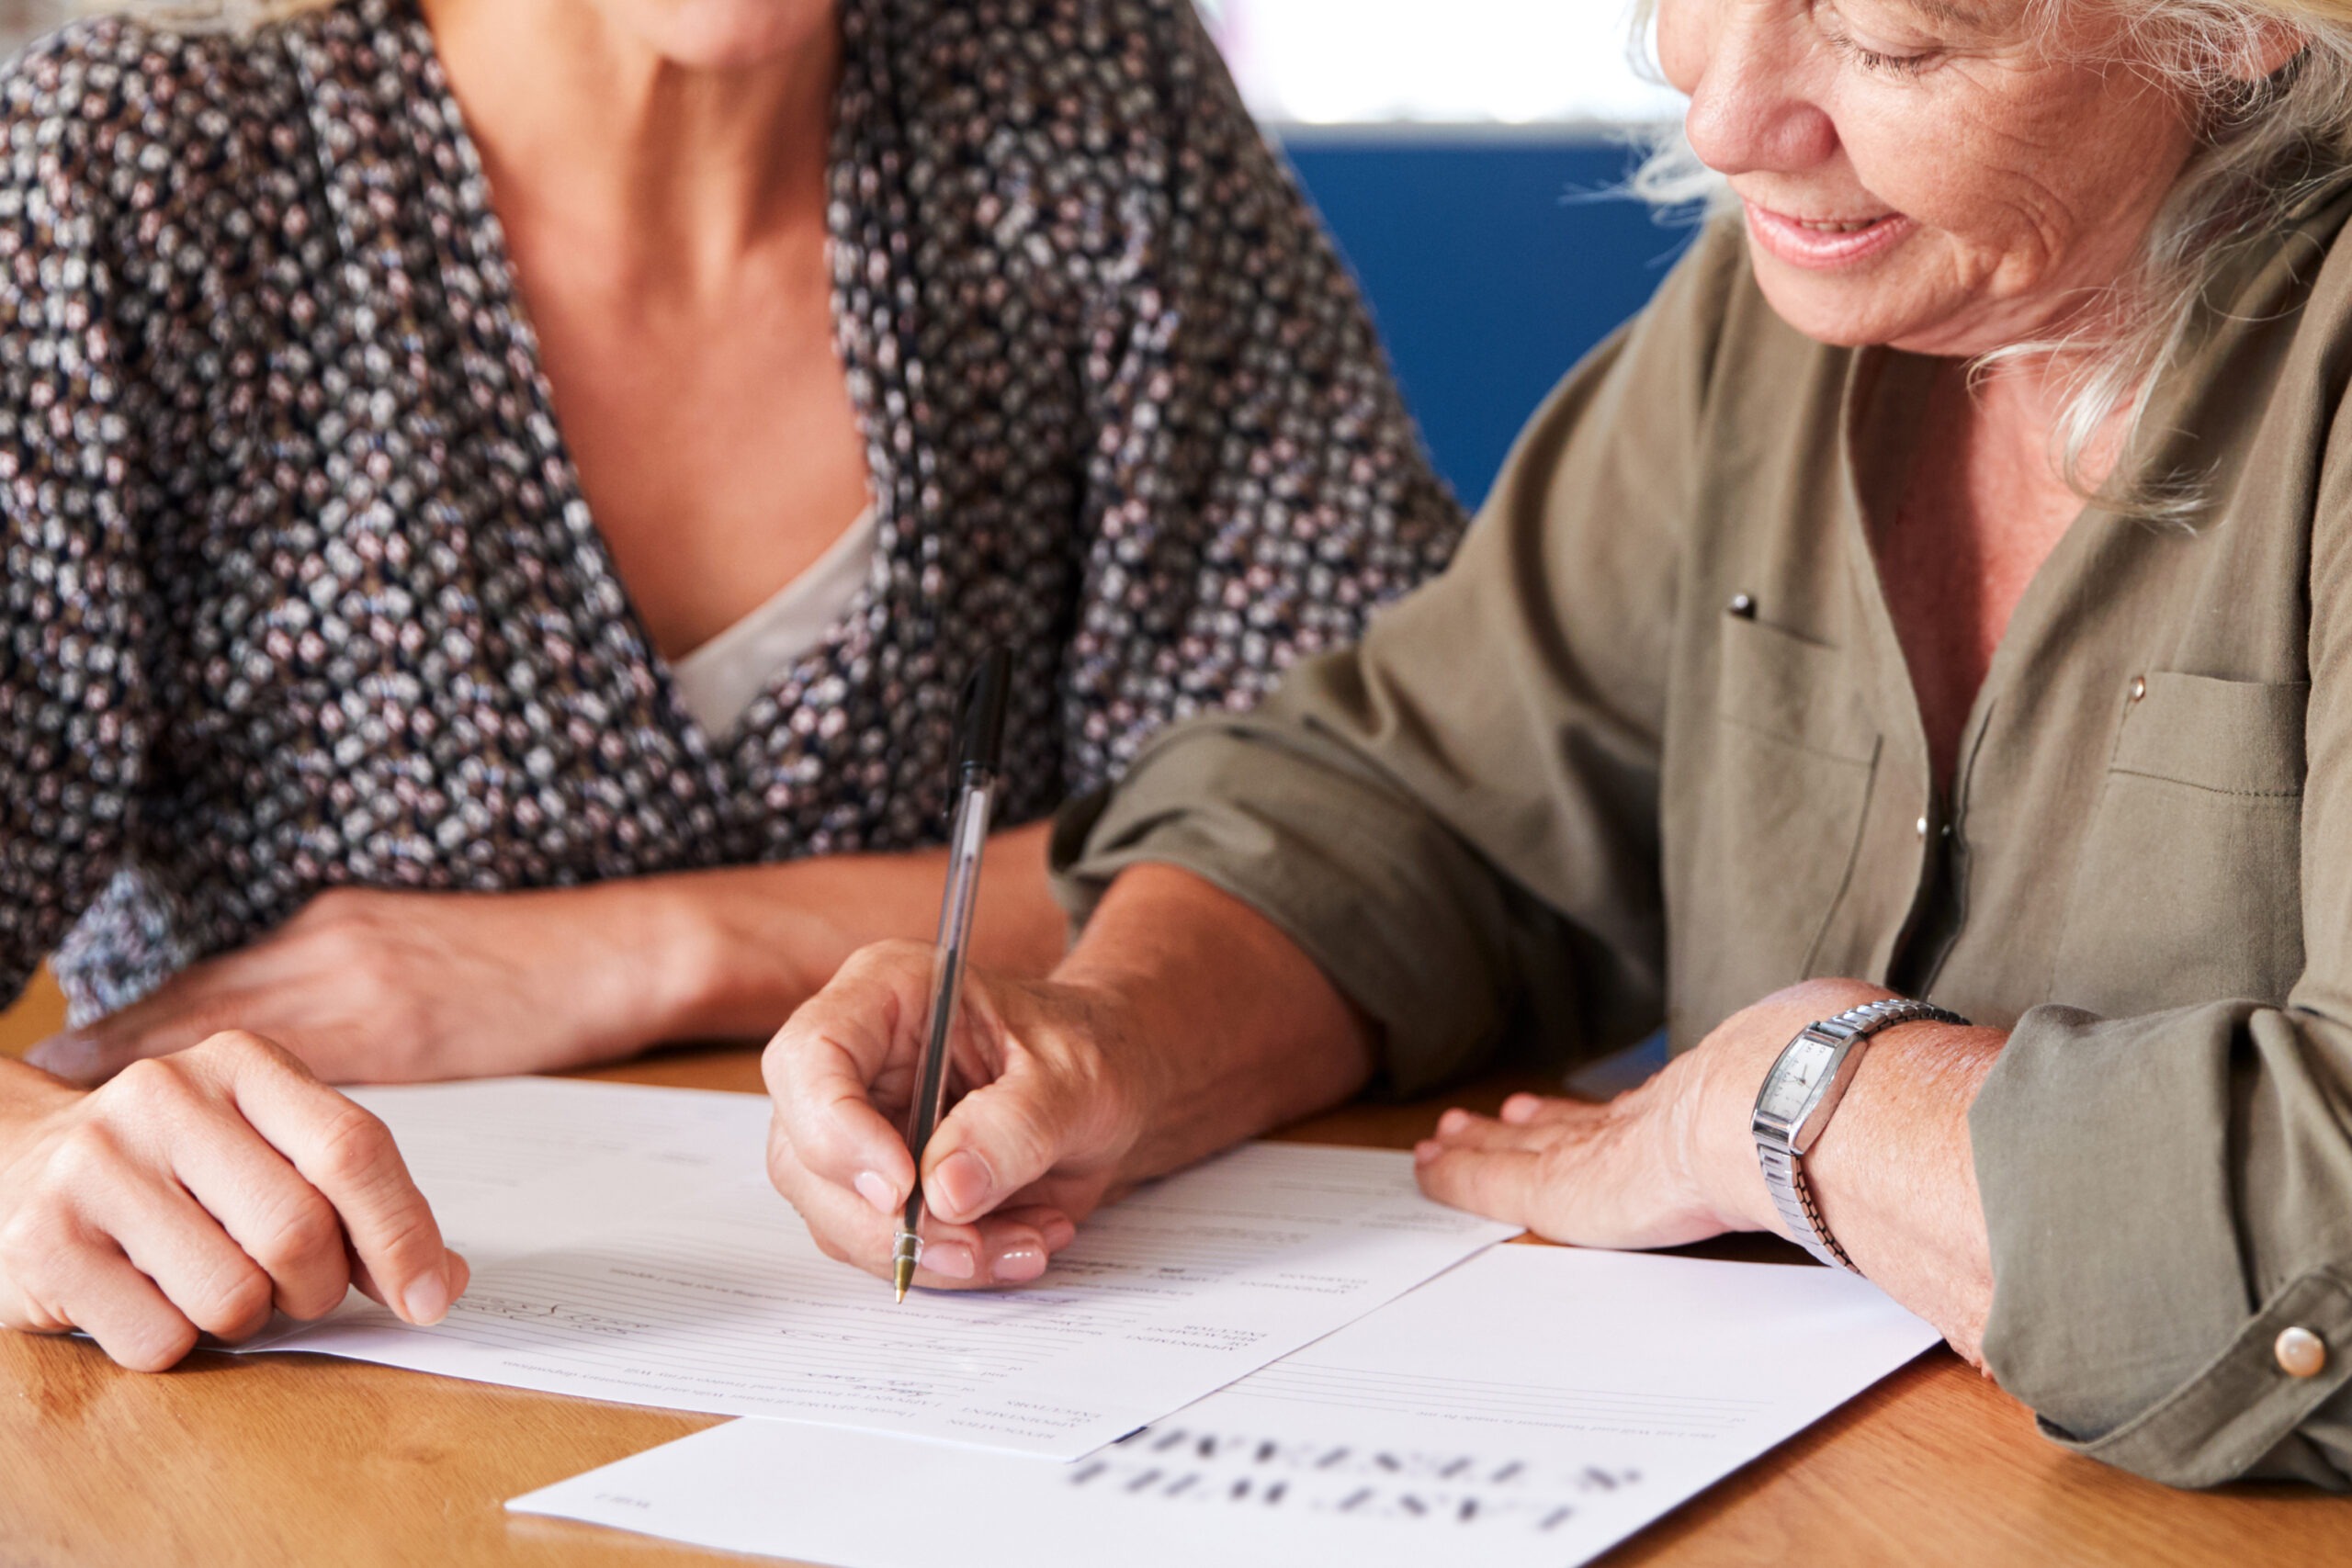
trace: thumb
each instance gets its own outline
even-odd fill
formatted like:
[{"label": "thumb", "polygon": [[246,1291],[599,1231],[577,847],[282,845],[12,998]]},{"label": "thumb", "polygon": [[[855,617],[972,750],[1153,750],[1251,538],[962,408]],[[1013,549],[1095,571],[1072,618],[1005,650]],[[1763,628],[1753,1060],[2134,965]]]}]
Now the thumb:
[{"label": "thumb", "polygon": [[1002,1076],[964,1096],[942,1122],[926,1152],[924,1179],[925,1202],[935,1217],[951,1224],[971,1224],[1073,1157],[1085,1158],[1091,1152],[1081,1141],[1095,1111],[1079,1087],[1024,1055],[1013,1057]]},{"label": "thumb", "polygon": [[37,1067],[85,1087],[96,1087],[136,1061],[186,1050],[223,1031],[239,1025],[252,1010],[248,996],[213,984],[209,964],[183,972],[156,991],[87,1025],[61,1032],[28,1049],[22,1058]]},{"label": "thumb", "polygon": [[130,1063],[148,1056],[164,1055],[179,1046],[131,1032],[109,1029],[103,1024],[62,1032],[28,1049],[23,1059],[28,1064],[74,1083],[92,1088],[109,1079]]}]

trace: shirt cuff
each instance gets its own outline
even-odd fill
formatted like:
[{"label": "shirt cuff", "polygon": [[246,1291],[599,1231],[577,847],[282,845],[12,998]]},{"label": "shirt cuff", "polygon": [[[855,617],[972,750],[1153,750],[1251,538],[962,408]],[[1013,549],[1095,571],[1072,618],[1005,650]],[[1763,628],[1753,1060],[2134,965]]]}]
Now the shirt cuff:
[{"label": "shirt cuff", "polygon": [[[2327,1259],[2307,1258],[2267,1292],[2250,1279],[2237,1213],[2244,1152],[2233,1146],[2234,1078],[2266,1031],[2293,1028],[2278,1011],[2238,1000],[2114,1021],[2056,1006],[2035,1009],[2021,1018],[1970,1112],[1972,1141],[1993,1264],[1995,1294],[1984,1340],[1986,1363],[2004,1388],[2036,1409],[2045,1433],[2070,1449],[2168,1484],[2199,1488],[2250,1475],[2295,1476],[2341,1489],[2346,1481],[2297,1430],[2352,1374],[2352,1285]],[[2301,1327],[2324,1342],[2325,1363],[2299,1378],[2280,1363],[2278,1334]]]},{"label": "shirt cuff", "polygon": [[[2291,1435],[2352,1377],[2352,1283],[2332,1269],[2315,1269],[2290,1282],[2256,1314],[2220,1354],[2142,1414],[2098,1438],[2084,1439],[2038,1417],[2041,1432],[2064,1448],[2179,1487],[2206,1488],[2255,1473],[2276,1477],[2290,1475],[2337,1491],[2346,1490],[2346,1478]],[[2280,1337],[2298,1330],[2317,1339],[2321,1348],[2319,1370],[2300,1376],[2289,1371],[2280,1354]]]}]

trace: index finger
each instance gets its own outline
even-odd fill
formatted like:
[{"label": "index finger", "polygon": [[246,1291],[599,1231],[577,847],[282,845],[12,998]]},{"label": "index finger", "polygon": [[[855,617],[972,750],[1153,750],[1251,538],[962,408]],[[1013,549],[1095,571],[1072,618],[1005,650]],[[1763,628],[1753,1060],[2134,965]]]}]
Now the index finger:
[{"label": "index finger", "polygon": [[447,1249],[428,1202],[414,1184],[388,1128],[364,1108],[320,1082],[283,1052],[258,1041],[264,1049],[242,1051],[233,1059],[228,1084],[239,1111],[336,1211],[361,1269],[381,1288],[386,1303],[413,1325],[439,1322],[463,1283],[462,1263]]},{"label": "index finger", "polygon": [[857,1189],[874,1207],[886,1212],[903,1201],[914,1177],[914,1164],[900,1133],[874,1103],[877,1090],[894,1079],[911,1079],[913,1042],[899,1038],[920,1018],[930,975],[931,949],[916,943],[889,943],[856,953],[825,988],[800,1008],[767,1048],[762,1066],[786,1149],[810,1173],[830,1183]]}]

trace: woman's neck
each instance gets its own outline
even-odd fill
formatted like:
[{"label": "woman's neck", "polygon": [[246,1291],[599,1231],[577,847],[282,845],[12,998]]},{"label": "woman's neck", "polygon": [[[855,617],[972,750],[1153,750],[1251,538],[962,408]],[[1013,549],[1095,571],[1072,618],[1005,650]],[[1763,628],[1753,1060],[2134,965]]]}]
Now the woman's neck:
[{"label": "woman's neck", "polygon": [[[2085,499],[2059,467],[2055,427],[2068,388],[2061,375],[2033,364],[1996,365],[1973,379],[1962,361],[1935,364],[1897,462],[1889,465],[1894,487],[1877,507],[1872,544],[1919,703],[1937,787],[1951,786],[1965,725],[2003,637],[2034,576],[2085,507]],[[2091,445],[2074,479],[2093,486],[2103,482],[2115,459],[2121,421],[2111,418]]]},{"label": "woman's neck", "polygon": [[537,247],[599,256],[622,288],[684,298],[724,291],[746,256],[797,228],[821,223],[841,37],[830,16],[752,63],[683,64],[614,22],[593,0],[421,0],[442,62],[509,227],[533,230]]}]

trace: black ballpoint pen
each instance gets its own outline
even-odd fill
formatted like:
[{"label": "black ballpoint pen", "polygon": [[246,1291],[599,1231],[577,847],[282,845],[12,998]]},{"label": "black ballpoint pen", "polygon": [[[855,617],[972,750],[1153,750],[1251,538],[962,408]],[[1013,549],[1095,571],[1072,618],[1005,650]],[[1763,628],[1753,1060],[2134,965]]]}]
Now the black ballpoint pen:
[{"label": "black ballpoint pen", "polygon": [[960,1001],[983,852],[998,789],[1010,682],[1010,656],[1000,647],[986,653],[966,686],[955,788],[956,795],[950,841],[950,860],[939,925],[929,1013],[906,1139],[917,1170],[893,1243],[893,1300],[902,1303],[922,1254],[919,1226],[924,1204],[921,1173],[926,1146],[943,1113],[949,1066],[949,1043]]}]

